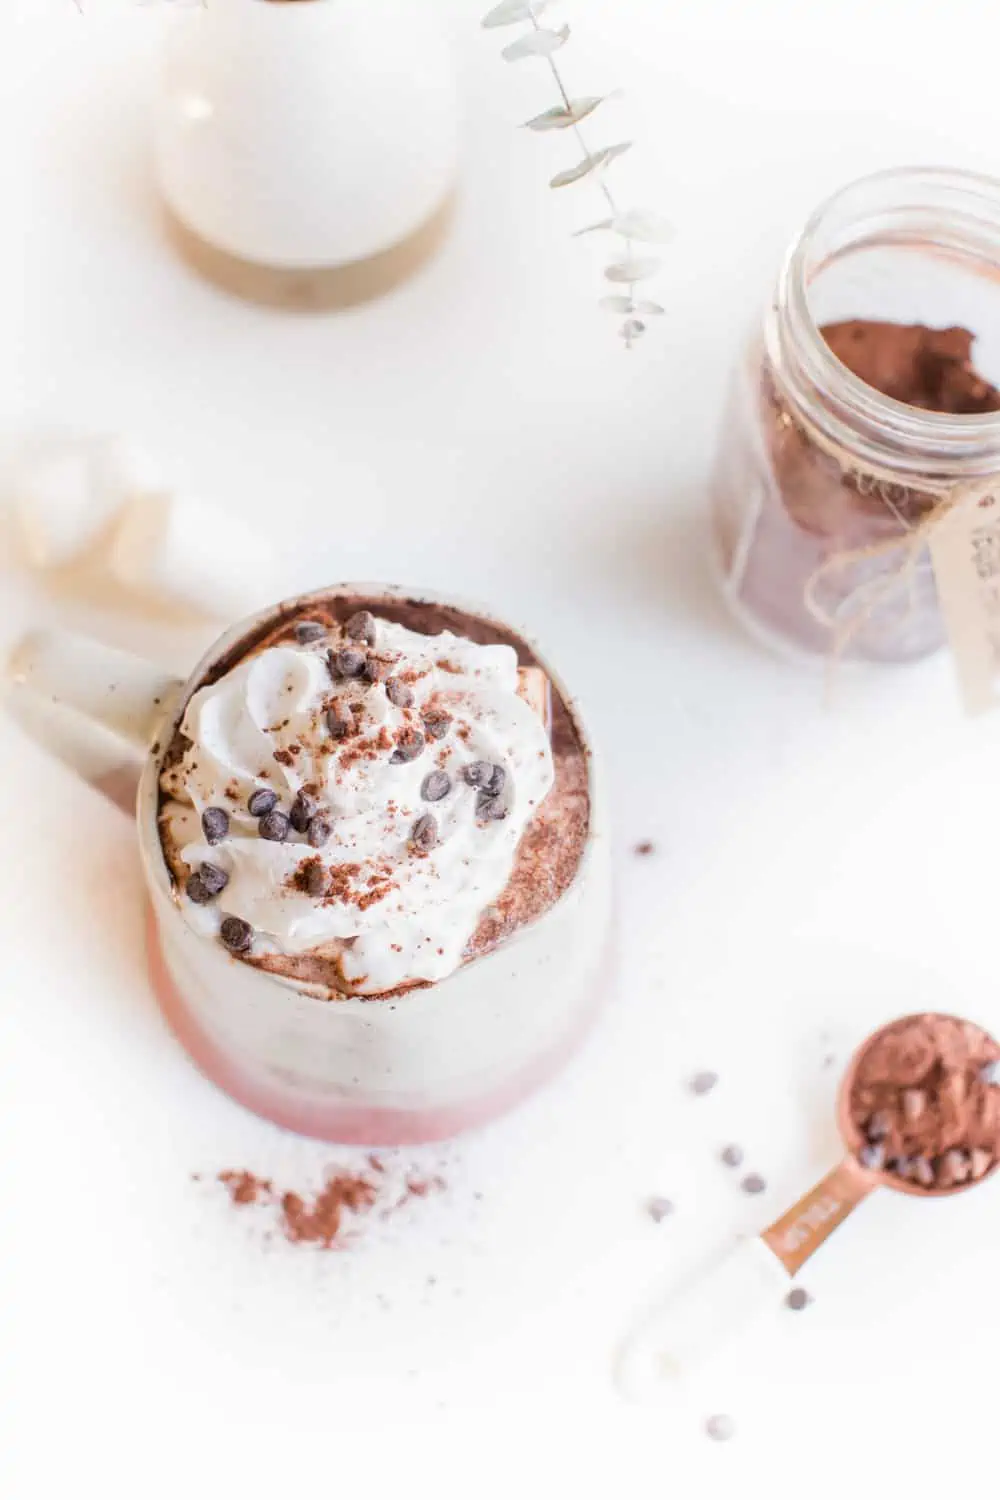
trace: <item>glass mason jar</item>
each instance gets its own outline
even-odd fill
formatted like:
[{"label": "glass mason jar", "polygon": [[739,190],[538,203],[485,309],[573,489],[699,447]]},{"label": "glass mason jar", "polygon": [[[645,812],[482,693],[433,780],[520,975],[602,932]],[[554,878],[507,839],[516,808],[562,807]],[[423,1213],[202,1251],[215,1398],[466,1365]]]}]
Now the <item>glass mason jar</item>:
[{"label": "glass mason jar", "polygon": [[1000,473],[1000,411],[965,414],[924,409],[892,398],[860,378],[835,356],[821,329],[853,319],[949,330],[961,345],[963,328],[976,336],[972,360],[983,381],[1000,387],[1000,180],[944,169],[900,169],[874,174],[845,187],[817,210],[789,250],[771,307],[738,372],[712,483],[713,537],[728,602],[750,631],[786,651],[899,663],[925,657],[943,644],[944,635],[929,552],[913,534],[960,485]]}]

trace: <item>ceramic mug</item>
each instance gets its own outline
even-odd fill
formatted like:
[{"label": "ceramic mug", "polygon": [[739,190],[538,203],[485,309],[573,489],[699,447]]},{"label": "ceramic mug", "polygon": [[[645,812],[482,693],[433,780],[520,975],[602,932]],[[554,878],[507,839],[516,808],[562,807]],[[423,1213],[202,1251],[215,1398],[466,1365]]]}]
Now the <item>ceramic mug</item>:
[{"label": "ceramic mug", "polygon": [[[591,821],[580,864],[569,887],[554,905],[493,950],[440,981],[386,1000],[321,998],[305,984],[256,969],[236,959],[218,942],[195,931],[183,916],[159,837],[157,818],[161,764],[188,700],[212,668],[268,620],[340,595],[390,603],[402,593],[384,585],[351,585],[324,590],[261,612],[226,631],[183,683],[136,657],[63,632],[41,632],[23,639],[11,661],[15,701],[55,752],[117,801],[135,771],[121,742],[142,757],[136,805],[139,850],[149,898],[149,964],[156,996],[173,1031],[202,1071],[247,1108],[295,1131],[333,1141],[385,1145],[444,1139],[507,1110],[557,1069],[577,1044],[610,981],[611,885],[604,790],[589,738],[572,701],[536,644],[519,634],[568,706],[587,756]],[[480,608],[427,595],[428,603],[448,605],[487,623],[503,625]],[[75,735],[68,722],[77,716],[93,730]]]}]

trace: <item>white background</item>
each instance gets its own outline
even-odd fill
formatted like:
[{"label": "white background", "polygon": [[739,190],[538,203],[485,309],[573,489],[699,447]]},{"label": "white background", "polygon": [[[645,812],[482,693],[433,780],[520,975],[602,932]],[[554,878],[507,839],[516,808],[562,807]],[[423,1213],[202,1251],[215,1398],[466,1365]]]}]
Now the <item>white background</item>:
[{"label": "white background", "polygon": [[[569,149],[514,128],[554,100],[541,67],[506,68],[467,0],[450,0],[467,109],[461,218],[444,254],[417,281],[383,304],[332,319],[285,317],[228,301],[177,264],[161,235],[146,153],[147,114],[163,8],[65,0],[5,0],[0,15],[0,395],[5,438],[43,424],[140,436],[180,482],[253,519],[270,539],[290,588],[377,575],[477,595],[540,633],[587,705],[613,780],[621,914],[621,980],[589,1045],[563,1078],[509,1119],[441,1150],[404,1154],[397,1166],[443,1171],[449,1187],[334,1255],[263,1243],[264,1221],[233,1211],[205,1173],[246,1166],[303,1186],[353,1155],[289,1138],[238,1110],[194,1072],[161,1023],[144,980],[138,868],[130,825],[5,724],[0,729],[0,1182],[0,1494],[22,1500],[94,1490],[108,1497],[391,1494],[724,1496],[765,1483],[775,1495],[936,1491],[993,1479],[1000,1187],[935,1204],[878,1193],[806,1269],[815,1304],[797,1316],[782,1309],[681,1396],[652,1411],[625,1406],[612,1386],[613,1351],[645,1301],[781,1210],[837,1157],[831,1105],[838,1065],[874,1023],[915,1007],[954,1008],[1000,1030],[996,969],[997,723],[961,720],[947,662],[844,681],[833,712],[823,710],[820,680],[761,654],[729,624],[708,577],[703,494],[727,373],[790,233],[825,193],[862,171],[916,160],[1000,170],[995,17],[986,0],[575,0],[566,69],[576,89],[628,88],[607,129],[637,139],[621,184],[677,225],[657,291],[669,314],[631,357],[597,308],[600,268],[568,229],[592,216],[588,187],[559,204],[544,186]],[[8,575],[0,608],[4,644],[54,606]],[[744,1198],[716,1155],[733,1138],[769,1180],[766,1198]],[[701,1430],[711,1411],[732,1413],[738,1437],[717,1446]],[[722,1074],[716,1095],[695,1101],[683,1081],[701,1066]],[[675,1199],[676,1217],[656,1227],[642,1207],[653,1192]],[[132,633],[183,664],[195,646]],[[124,638],[123,622],[86,622]]]}]

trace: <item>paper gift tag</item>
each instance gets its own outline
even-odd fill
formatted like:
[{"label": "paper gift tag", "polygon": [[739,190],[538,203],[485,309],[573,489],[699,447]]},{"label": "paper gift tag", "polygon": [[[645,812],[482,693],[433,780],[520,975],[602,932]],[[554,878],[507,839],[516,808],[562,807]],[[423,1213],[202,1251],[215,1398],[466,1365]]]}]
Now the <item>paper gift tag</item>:
[{"label": "paper gift tag", "polygon": [[994,492],[983,493],[981,487],[966,500],[956,500],[946,515],[930,530],[929,545],[942,612],[966,709],[971,714],[979,714],[1000,705],[1000,480]]}]

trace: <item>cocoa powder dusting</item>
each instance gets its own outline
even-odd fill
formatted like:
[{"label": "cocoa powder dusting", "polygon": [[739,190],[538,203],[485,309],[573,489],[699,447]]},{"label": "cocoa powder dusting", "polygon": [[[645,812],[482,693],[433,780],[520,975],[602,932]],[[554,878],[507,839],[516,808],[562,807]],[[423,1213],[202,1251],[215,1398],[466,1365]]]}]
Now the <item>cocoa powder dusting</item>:
[{"label": "cocoa powder dusting", "polygon": [[384,1219],[412,1199],[423,1199],[433,1192],[443,1191],[446,1185],[443,1177],[409,1174],[400,1185],[376,1154],[368,1154],[365,1172],[329,1168],[322,1188],[310,1194],[290,1189],[276,1190],[271,1179],[261,1177],[246,1169],[220,1171],[217,1179],[228,1191],[231,1203],[236,1207],[265,1206],[275,1209],[283,1236],[292,1244],[310,1244],[326,1251],[344,1243],[346,1231],[378,1207]]},{"label": "cocoa powder dusting", "polygon": [[1000,1047],[983,1029],[970,1022],[944,1015],[929,1013],[908,1017],[878,1032],[861,1055],[848,1099],[855,1150],[862,1163],[874,1170],[886,1170],[923,1189],[953,1188],[982,1177],[995,1166],[1000,1153]]}]

